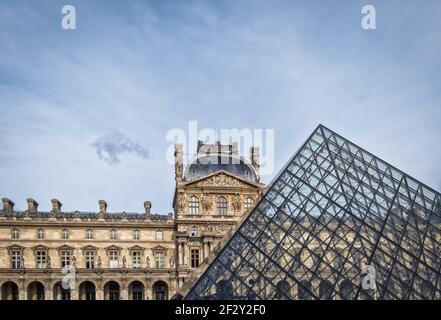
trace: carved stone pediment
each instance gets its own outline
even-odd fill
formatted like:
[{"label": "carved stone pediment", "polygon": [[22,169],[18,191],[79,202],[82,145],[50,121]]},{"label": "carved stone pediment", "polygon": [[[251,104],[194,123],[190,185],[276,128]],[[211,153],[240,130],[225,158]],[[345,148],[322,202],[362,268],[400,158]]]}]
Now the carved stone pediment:
[{"label": "carved stone pediment", "polygon": [[245,181],[234,176],[226,172],[222,171],[217,173],[216,173],[188,184],[189,185],[197,187],[218,187],[216,186],[225,187],[248,187],[253,184]]}]

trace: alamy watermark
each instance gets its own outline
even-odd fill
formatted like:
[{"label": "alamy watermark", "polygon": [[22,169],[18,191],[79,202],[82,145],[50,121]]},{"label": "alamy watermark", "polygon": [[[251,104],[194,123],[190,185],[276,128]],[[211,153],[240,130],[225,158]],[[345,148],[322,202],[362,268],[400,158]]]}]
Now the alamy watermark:
[{"label": "alamy watermark", "polygon": [[[181,144],[183,153],[183,162],[186,163],[195,157],[191,151],[201,140],[205,144],[215,145],[218,142],[223,145],[235,145],[235,150],[237,150],[237,155],[243,155],[246,159],[252,147],[259,147],[259,156],[260,176],[271,175],[274,170],[274,129],[245,128],[239,129],[234,128],[217,130],[210,128],[204,128],[199,130],[197,121],[189,121],[187,131],[179,128],[174,128],[168,131],[166,135],[166,140],[173,143],[168,148],[166,152],[166,161],[170,164],[175,164],[175,144]],[[208,160],[203,158],[198,159],[199,162],[208,161],[212,163],[216,161],[229,161],[234,164],[242,161],[240,157],[213,157]]]}]

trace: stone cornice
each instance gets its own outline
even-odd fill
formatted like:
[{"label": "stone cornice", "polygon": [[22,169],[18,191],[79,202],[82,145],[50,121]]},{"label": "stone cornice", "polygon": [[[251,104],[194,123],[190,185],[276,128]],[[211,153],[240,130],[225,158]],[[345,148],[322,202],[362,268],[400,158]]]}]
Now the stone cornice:
[{"label": "stone cornice", "polygon": [[174,225],[174,220],[167,221],[167,223],[155,223],[150,221],[142,223],[133,221],[109,223],[110,222],[94,221],[43,221],[21,220],[0,220],[0,226],[15,227],[33,227],[66,228],[113,228],[128,229],[126,228],[135,229],[159,229],[166,228],[173,229]]}]

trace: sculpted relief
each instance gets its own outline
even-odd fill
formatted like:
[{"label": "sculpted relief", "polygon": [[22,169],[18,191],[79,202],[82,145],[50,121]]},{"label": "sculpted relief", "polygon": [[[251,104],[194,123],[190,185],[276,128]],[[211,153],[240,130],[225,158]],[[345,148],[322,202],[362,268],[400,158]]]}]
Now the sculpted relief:
[{"label": "sculpted relief", "polygon": [[241,181],[237,179],[227,175],[223,173],[216,175],[207,178],[202,181],[198,182],[197,185],[198,187],[207,186],[222,186],[235,187],[239,187],[244,185]]}]

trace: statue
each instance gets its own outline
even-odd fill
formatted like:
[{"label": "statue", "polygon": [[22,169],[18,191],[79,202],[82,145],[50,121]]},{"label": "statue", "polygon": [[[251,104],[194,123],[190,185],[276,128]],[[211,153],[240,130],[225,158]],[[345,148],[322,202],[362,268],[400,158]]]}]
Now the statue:
[{"label": "statue", "polygon": [[122,263],[122,268],[125,269],[126,267],[126,258],[127,257],[123,256]]},{"label": "statue", "polygon": [[173,268],[174,266],[175,260],[173,254],[170,258],[169,265],[170,263],[170,268]]},{"label": "statue", "polygon": [[51,268],[51,260],[49,255],[47,258],[46,266],[48,270],[49,269]]},{"label": "statue", "polygon": [[98,260],[97,264],[98,268],[101,268],[102,266],[102,261],[101,256],[98,256]]},{"label": "statue", "polygon": [[204,210],[205,211],[209,211],[211,208],[212,204],[209,198],[209,194],[208,193],[204,193],[204,194],[201,201],[202,202],[202,206]]},{"label": "statue", "polygon": [[151,257],[147,256],[146,261],[146,266],[147,270],[150,270],[150,258]]},{"label": "statue", "polygon": [[241,201],[240,194],[239,196],[238,194],[234,196],[232,204],[235,210],[235,211],[239,211],[241,208]]},{"label": "statue", "polygon": [[20,261],[20,268],[23,269],[25,268],[25,260],[23,255],[22,254]]},{"label": "statue", "polygon": [[74,255],[72,258],[72,266],[75,267],[76,267],[76,258]]}]

